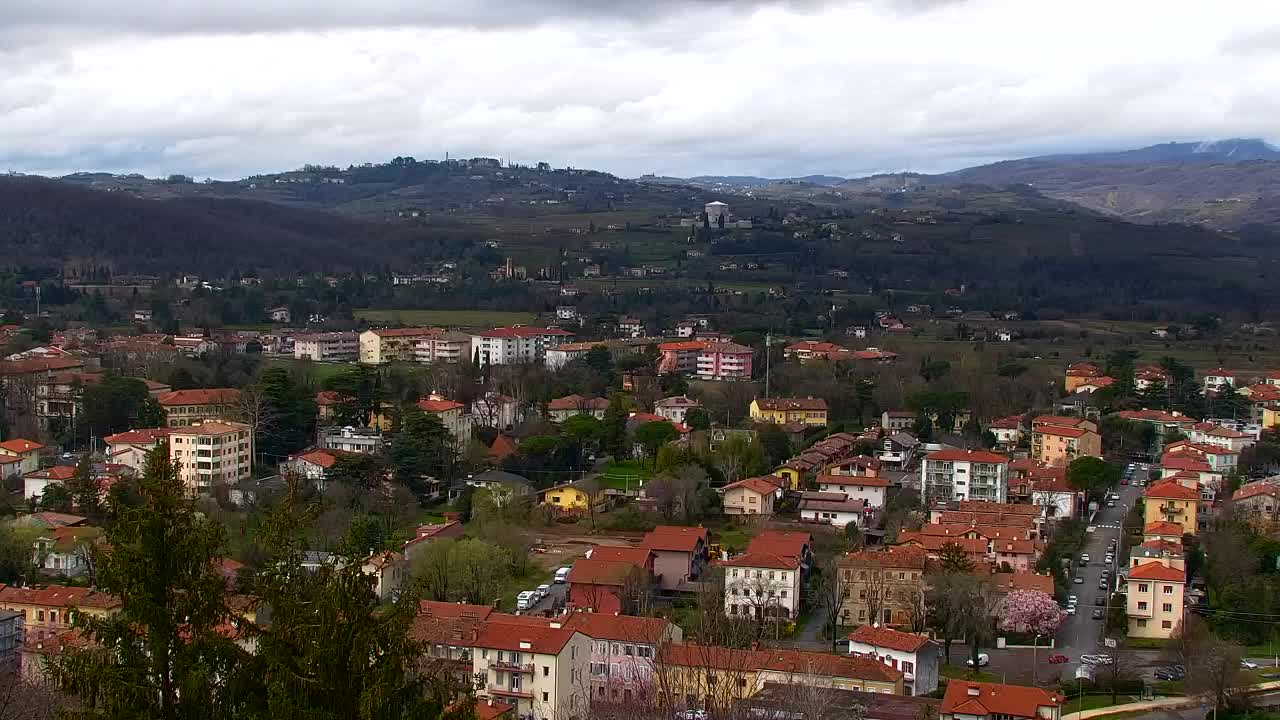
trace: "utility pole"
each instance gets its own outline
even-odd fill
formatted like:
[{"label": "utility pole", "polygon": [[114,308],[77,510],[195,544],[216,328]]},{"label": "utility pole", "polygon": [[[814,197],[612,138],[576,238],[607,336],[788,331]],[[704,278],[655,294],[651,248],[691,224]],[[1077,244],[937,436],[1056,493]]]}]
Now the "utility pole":
[{"label": "utility pole", "polygon": [[766,345],[765,349],[766,357],[766,379],[765,398],[771,397],[770,392],[770,379],[771,329],[766,335]]}]

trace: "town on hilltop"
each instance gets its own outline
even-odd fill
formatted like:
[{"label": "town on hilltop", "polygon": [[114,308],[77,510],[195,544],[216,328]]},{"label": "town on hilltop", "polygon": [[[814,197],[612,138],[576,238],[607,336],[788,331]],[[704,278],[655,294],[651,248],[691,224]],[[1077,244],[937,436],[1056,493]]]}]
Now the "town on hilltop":
[{"label": "town on hilltop", "polygon": [[[0,574],[0,668],[45,710],[72,708],[123,664],[150,678],[156,648],[231,663],[202,692],[212,702],[246,683],[234,702],[271,704],[286,658],[340,658],[345,672],[364,677],[352,698],[418,708],[465,717],[564,720],[607,717],[1051,720],[1157,698],[1205,697],[1224,706],[1273,675],[1254,660],[1269,656],[1280,576],[1280,364],[1205,365],[1167,336],[1144,328],[1066,346],[1013,313],[951,314],[918,304],[879,309],[849,325],[806,335],[730,328],[718,314],[586,316],[565,283],[553,311],[399,311],[369,315],[347,326],[287,305],[262,308],[271,321],[248,327],[167,327],[230,283],[190,277],[152,286],[157,311],[137,309],[126,327],[74,321],[65,310],[5,313],[0,471],[6,482]],[[370,665],[339,636],[353,626],[386,656]],[[695,226],[735,222],[724,203],[709,205]],[[503,281],[522,282],[528,271],[507,260],[493,272]]]}]

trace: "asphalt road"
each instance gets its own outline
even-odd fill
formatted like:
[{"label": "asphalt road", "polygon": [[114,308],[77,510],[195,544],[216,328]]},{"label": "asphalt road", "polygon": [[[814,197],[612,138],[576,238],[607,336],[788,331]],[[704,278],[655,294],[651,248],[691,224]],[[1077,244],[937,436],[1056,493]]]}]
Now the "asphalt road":
[{"label": "asphalt road", "polygon": [[[559,605],[562,609],[567,599],[568,583],[551,583],[548,594],[532,607],[522,612],[524,614],[539,614],[551,610],[555,607],[557,598],[559,599]],[[532,590],[536,589],[536,585],[525,589]]]},{"label": "asphalt road", "polygon": [[[1081,655],[1107,652],[1102,639],[1107,607],[1103,606],[1103,620],[1092,619],[1092,613],[1096,609],[1095,598],[1101,595],[1109,602],[1120,557],[1109,567],[1103,564],[1108,544],[1114,538],[1119,546],[1122,523],[1133,504],[1141,499],[1142,487],[1138,484],[1148,479],[1147,470],[1137,469],[1129,485],[1118,486],[1119,500],[1114,508],[1102,506],[1091,527],[1094,531],[1086,533],[1084,552],[1090,554],[1090,563],[1083,568],[1078,565],[1078,558],[1073,558],[1071,577],[1080,576],[1084,582],[1070,585],[1067,593],[1077,595],[1077,614],[1068,616],[1056,636],[1056,647],[1052,649],[1042,648],[1036,651],[1017,649],[987,651],[991,657],[990,672],[1009,678],[1009,682],[1031,682],[1030,663],[1036,663],[1036,680],[1040,685],[1051,684],[1059,678],[1073,678]],[[1111,571],[1109,590],[1099,590],[1099,582],[1104,566]],[[1068,656],[1069,663],[1051,665],[1046,661],[1050,655],[1059,653]]]}]

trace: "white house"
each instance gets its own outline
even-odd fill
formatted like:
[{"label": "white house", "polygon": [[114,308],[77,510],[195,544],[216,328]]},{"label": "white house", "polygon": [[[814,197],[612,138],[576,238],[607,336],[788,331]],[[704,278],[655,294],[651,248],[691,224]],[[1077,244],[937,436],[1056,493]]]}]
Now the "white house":
[{"label": "white house", "polygon": [[136,470],[141,470],[145,463],[146,455],[160,443],[168,438],[173,428],[161,427],[126,431],[105,437],[104,442],[107,447],[107,459],[110,463],[128,466]]},{"label": "white house", "polygon": [[725,570],[725,614],[731,617],[762,619],[788,619],[796,616],[801,603],[801,564],[800,559],[759,552],[749,552],[721,563]]},{"label": "white house", "polygon": [[921,486],[928,505],[955,500],[982,500],[1001,503],[1007,502],[1009,457],[1001,454],[978,450],[946,449],[932,452],[926,455],[921,465]]},{"label": "white house", "polygon": [[867,508],[866,500],[853,499],[841,492],[803,492],[798,507],[801,522],[811,522],[831,525],[840,529],[852,523],[860,527],[864,525]]},{"label": "white house", "polygon": [[827,493],[843,494],[849,499],[863,501],[870,510],[879,510],[885,506],[887,489],[890,484],[889,479],[876,476],[856,476],[823,474],[818,476],[816,480],[820,492]]},{"label": "white house", "polygon": [[872,625],[863,625],[848,636],[850,654],[872,657],[903,672],[905,690],[908,695],[919,696],[930,694],[937,689],[939,674],[939,654],[937,645],[927,637]]},{"label": "white house", "polygon": [[52,467],[27,473],[23,475],[24,490],[23,497],[28,499],[42,496],[46,487],[51,484],[64,483],[74,476],[75,467],[65,465]]},{"label": "white house", "polygon": [[371,556],[365,560],[362,566],[362,572],[374,578],[374,592],[381,601],[393,600],[398,596],[402,581],[402,576],[408,572],[403,554],[392,551],[385,551]]},{"label": "white house", "polygon": [[481,365],[500,365],[543,362],[547,350],[558,345],[574,333],[554,328],[539,328],[517,325],[496,328],[478,334],[472,337],[472,349],[473,355]]},{"label": "white house", "polygon": [[1022,439],[1024,434],[1022,430],[1022,416],[1010,416],[993,420],[988,427],[996,439],[998,445],[1009,447],[1017,445]]},{"label": "white house", "polygon": [[17,470],[18,473],[25,474],[38,470],[40,466],[39,453],[45,446],[40,443],[20,438],[14,438],[0,443],[0,456],[16,458],[22,462]]},{"label": "white house", "polygon": [[80,527],[60,527],[51,529],[38,536],[34,543],[35,561],[44,572],[65,577],[77,577],[88,571],[89,548],[103,536],[102,528],[86,526]]},{"label": "white house", "polygon": [[1203,382],[1205,390],[1210,390],[1215,389],[1223,385],[1229,385],[1234,387],[1236,384],[1236,376],[1231,372],[1221,368],[1217,368],[1206,373],[1203,377]]},{"label": "white house", "polygon": [[1078,493],[1066,482],[1065,473],[1056,473],[1051,476],[1030,478],[1031,496],[1031,503],[1042,508],[1042,516],[1047,519],[1075,517]]},{"label": "white house", "polygon": [[701,408],[701,403],[686,396],[673,396],[655,402],[655,414],[661,417],[676,423],[685,424],[685,419],[689,410],[696,408]]},{"label": "white house", "polygon": [[471,411],[476,423],[483,426],[502,429],[512,427],[519,421],[518,404],[514,398],[491,391],[486,393],[483,397],[472,402]]}]

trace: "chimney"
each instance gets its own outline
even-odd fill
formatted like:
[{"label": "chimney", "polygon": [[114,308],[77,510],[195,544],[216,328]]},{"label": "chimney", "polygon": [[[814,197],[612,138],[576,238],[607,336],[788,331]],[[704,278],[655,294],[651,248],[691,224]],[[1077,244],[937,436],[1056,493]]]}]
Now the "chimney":
[{"label": "chimney", "polygon": [[562,629],[562,623],[557,618],[549,623],[550,628],[555,629]]}]

